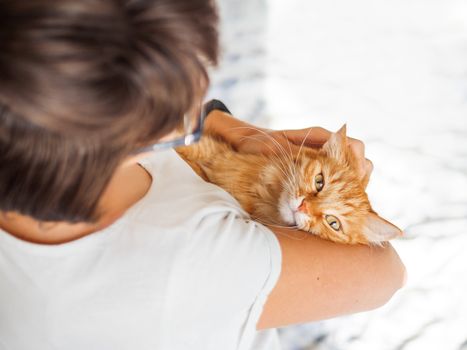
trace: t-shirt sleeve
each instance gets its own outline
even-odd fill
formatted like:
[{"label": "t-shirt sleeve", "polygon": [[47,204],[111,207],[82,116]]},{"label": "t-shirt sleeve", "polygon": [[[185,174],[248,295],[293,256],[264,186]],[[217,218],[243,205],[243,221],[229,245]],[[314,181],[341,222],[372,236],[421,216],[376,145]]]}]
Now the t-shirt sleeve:
[{"label": "t-shirt sleeve", "polygon": [[193,317],[199,316],[197,322],[201,319],[208,320],[223,320],[223,322],[243,322],[243,332],[254,332],[267,298],[277,282],[281,269],[281,252],[279,243],[275,235],[266,227],[254,221],[246,219],[234,211],[218,212],[204,217],[189,235],[189,239],[185,242],[179,271],[175,275],[184,280],[174,284],[190,290],[180,291],[177,295],[178,306],[193,312]]}]

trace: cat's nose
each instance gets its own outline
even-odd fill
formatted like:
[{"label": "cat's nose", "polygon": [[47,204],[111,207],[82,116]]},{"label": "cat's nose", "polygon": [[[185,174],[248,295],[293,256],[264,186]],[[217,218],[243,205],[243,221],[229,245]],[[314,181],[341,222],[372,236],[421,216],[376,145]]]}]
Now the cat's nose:
[{"label": "cat's nose", "polygon": [[297,209],[298,211],[306,213],[307,211],[307,205],[305,200],[304,199],[300,205],[299,205]]}]

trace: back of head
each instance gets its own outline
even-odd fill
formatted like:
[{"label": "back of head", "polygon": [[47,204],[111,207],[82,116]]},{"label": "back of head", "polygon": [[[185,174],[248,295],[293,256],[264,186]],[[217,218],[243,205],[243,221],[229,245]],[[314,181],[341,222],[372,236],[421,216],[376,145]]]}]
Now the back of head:
[{"label": "back of head", "polygon": [[0,0],[0,212],[16,212],[46,221],[92,222],[98,219],[96,208],[99,199],[116,168],[126,156],[139,147],[154,141],[179,125],[185,113],[194,109],[200,103],[208,85],[206,63],[216,64],[218,52],[217,13],[212,0],[89,0],[85,1],[65,0]]}]

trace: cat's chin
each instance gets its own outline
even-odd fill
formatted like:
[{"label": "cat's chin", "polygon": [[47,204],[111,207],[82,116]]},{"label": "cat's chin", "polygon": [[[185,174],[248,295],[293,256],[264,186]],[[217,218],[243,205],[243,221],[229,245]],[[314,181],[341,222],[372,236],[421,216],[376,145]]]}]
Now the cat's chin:
[{"label": "cat's chin", "polygon": [[291,198],[285,190],[281,195],[278,204],[278,206],[280,217],[284,224],[302,229],[306,226],[307,216],[306,214],[302,213],[297,210],[299,204],[304,199],[300,198]]},{"label": "cat's chin", "polygon": [[279,205],[279,211],[281,220],[287,225],[294,226],[296,225],[296,222],[293,210],[286,204],[284,205],[280,204],[282,205]]},{"label": "cat's chin", "polygon": [[294,215],[295,224],[294,224],[297,228],[301,230],[308,231],[308,223],[309,217],[307,214],[300,212],[295,212]]},{"label": "cat's chin", "polygon": [[278,203],[278,209],[281,220],[282,221],[287,225],[296,225],[294,214],[294,212],[290,205],[289,201],[289,197],[285,190],[283,191],[280,196]]}]

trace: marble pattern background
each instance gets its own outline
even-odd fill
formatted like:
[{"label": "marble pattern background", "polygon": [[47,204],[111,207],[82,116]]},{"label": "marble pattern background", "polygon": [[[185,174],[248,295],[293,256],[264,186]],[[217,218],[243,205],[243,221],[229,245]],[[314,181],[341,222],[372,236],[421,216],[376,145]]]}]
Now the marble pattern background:
[{"label": "marble pattern background", "polygon": [[404,229],[405,237],[393,242],[408,268],[409,282],[388,304],[378,310],[316,323],[288,327],[280,330],[283,349],[289,350],[467,350],[467,2],[463,0],[328,0],[220,0],[222,23],[223,58],[219,67],[212,71],[212,86],[208,96],[223,99],[235,115],[257,125],[275,128],[298,128],[319,125],[335,131],[346,122],[349,135],[365,141],[367,157],[373,161],[375,168],[368,190],[373,206],[380,214]]}]

